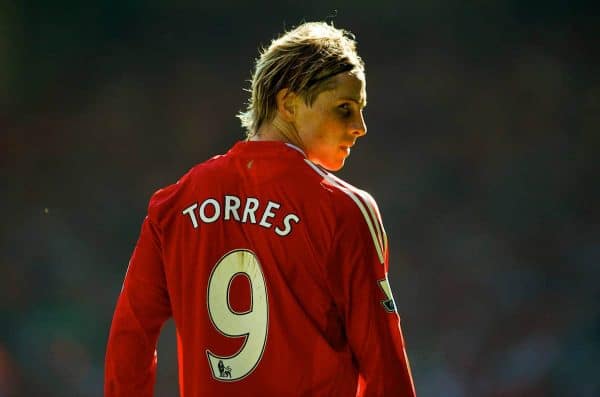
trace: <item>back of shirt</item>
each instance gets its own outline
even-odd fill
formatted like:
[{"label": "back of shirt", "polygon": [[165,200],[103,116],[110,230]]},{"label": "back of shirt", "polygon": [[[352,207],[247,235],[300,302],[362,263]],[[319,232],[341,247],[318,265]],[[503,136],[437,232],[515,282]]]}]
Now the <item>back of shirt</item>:
[{"label": "back of shirt", "polygon": [[[398,320],[387,278],[387,243],[376,205],[369,195],[348,185],[309,162],[299,150],[280,142],[239,142],[225,155],[216,157],[194,168],[177,183],[157,192],[151,200],[147,217],[131,261],[115,314],[107,351],[106,391],[108,396],[151,394],[155,368],[154,350],[160,327],[169,316],[173,316],[177,331],[181,396],[369,396],[373,395],[414,396],[414,391]],[[124,360],[140,362],[124,364]],[[125,347],[128,340],[134,347]]]}]

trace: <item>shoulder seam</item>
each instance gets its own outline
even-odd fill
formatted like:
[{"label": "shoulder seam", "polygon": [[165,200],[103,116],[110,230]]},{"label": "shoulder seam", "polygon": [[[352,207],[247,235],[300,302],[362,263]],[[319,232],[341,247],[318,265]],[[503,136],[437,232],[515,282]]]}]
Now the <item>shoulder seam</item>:
[{"label": "shoulder seam", "polygon": [[323,171],[309,160],[305,158],[305,162],[318,174],[328,181],[332,186],[336,187],[348,196],[356,204],[363,216],[371,235],[379,259],[381,264],[385,264],[385,253],[387,249],[387,239],[380,216],[374,201],[367,193],[353,187],[347,183],[331,174]]},{"label": "shoulder seam", "polygon": [[341,185],[346,187],[351,192],[358,195],[364,202],[370,213],[372,221],[376,228],[378,240],[383,248],[383,253],[387,252],[387,237],[378,207],[372,196],[367,192],[353,186],[335,175],[329,174],[331,178]]}]

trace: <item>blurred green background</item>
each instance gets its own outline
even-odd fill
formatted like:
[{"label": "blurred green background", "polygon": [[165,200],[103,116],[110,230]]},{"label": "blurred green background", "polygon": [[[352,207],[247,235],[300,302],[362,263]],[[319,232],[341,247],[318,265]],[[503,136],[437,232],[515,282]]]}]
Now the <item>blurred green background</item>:
[{"label": "blurred green background", "polygon": [[[207,4],[189,1],[57,1],[0,1],[0,335],[0,397],[102,396],[104,350],[114,306],[151,192],[174,181],[195,164],[224,151],[244,135],[234,114],[244,107],[252,64],[261,45],[267,45],[274,35],[301,22],[333,18],[335,25],[355,32],[367,69],[368,103],[365,115],[369,131],[339,175],[372,193],[379,203],[391,244],[390,278],[401,317],[419,397],[600,396],[600,251],[599,204],[600,106],[599,17],[592,1],[432,1],[268,2],[220,1]],[[159,344],[159,374],[155,396],[175,396],[178,390],[173,323],[168,323]]]}]

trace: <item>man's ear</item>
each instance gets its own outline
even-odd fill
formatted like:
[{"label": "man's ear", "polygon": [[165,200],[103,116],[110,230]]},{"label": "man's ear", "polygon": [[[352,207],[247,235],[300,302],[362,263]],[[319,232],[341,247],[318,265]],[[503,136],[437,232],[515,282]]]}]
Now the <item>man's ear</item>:
[{"label": "man's ear", "polygon": [[292,91],[287,88],[283,88],[276,95],[276,99],[277,109],[279,114],[282,119],[289,122],[293,121],[295,114],[295,102],[297,95]]}]

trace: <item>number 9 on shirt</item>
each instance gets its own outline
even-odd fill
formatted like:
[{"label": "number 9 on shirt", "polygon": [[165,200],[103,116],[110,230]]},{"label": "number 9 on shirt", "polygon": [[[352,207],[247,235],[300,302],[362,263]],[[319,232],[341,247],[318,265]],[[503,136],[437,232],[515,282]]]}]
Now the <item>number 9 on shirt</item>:
[{"label": "number 9 on shirt", "polygon": [[[268,328],[268,299],[264,275],[257,257],[252,251],[240,249],[232,251],[223,256],[212,270],[208,283],[207,294],[207,300],[208,312],[213,325],[224,337],[229,338],[245,337],[244,343],[238,352],[230,356],[222,356],[208,348],[206,352],[213,377],[218,380],[228,382],[241,380],[247,376],[256,368],[262,357],[267,340]],[[242,313],[234,311],[229,302],[229,292],[233,279],[238,275],[244,275],[249,279],[251,301],[249,311]]]}]

